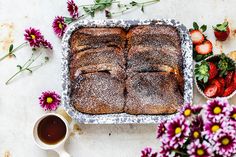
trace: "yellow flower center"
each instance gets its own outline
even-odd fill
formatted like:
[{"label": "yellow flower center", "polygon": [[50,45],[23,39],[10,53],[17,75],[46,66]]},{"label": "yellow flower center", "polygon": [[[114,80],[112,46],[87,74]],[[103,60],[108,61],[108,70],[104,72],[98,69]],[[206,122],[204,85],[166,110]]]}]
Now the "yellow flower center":
[{"label": "yellow flower center", "polygon": [[204,155],[204,150],[200,148],[198,149],[197,150],[197,155],[201,156]]},{"label": "yellow flower center", "polygon": [[236,119],[236,114],[235,112],[232,116],[232,118]]},{"label": "yellow flower center", "polygon": [[228,145],[230,142],[231,141],[227,138],[223,138],[223,140],[221,141],[223,145]]},{"label": "yellow flower center", "polygon": [[52,104],[53,100],[51,97],[47,97],[46,102],[50,104],[51,102]]},{"label": "yellow flower center", "polygon": [[218,132],[216,131],[220,129],[220,126],[218,125],[213,125],[211,129],[212,132]]},{"label": "yellow flower center", "polygon": [[184,112],[185,117],[186,116],[190,116],[191,114],[191,110],[190,109],[186,109]]},{"label": "yellow flower center", "polygon": [[35,35],[31,34],[31,37],[33,40],[37,37]]},{"label": "yellow flower center", "polygon": [[177,127],[175,130],[175,134],[178,134],[182,132],[180,131],[182,131],[180,127]]},{"label": "yellow flower center", "polygon": [[59,22],[58,26],[61,30],[63,27],[64,26],[60,23]]},{"label": "yellow flower center", "polygon": [[213,111],[215,113],[213,114],[218,114],[222,112],[220,111],[222,111],[220,107],[215,107]]},{"label": "yellow flower center", "polygon": [[198,138],[200,134],[199,133],[198,131],[194,131],[193,136],[195,137],[193,138]]}]

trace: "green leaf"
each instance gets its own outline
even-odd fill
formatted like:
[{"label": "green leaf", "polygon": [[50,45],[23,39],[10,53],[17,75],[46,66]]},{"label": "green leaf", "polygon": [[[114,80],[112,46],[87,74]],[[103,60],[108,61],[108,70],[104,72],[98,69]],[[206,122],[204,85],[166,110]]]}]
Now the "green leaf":
[{"label": "green leaf", "polygon": [[65,23],[67,24],[71,24],[69,23],[73,22],[73,19],[68,17],[64,17]]},{"label": "green leaf", "polygon": [[144,11],[144,5],[142,5],[141,10],[143,13]]},{"label": "green leaf", "polygon": [[20,65],[15,66],[19,68],[19,70],[22,70],[22,66]]},{"label": "green leaf", "polygon": [[206,83],[208,82],[208,77],[206,75],[203,79],[203,82]]},{"label": "green leaf", "polygon": [[196,30],[200,29],[199,28],[198,24],[195,22],[193,22],[193,28]]},{"label": "green leaf", "polygon": [[13,44],[11,44],[9,48],[9,53],[11,53],[13,49]]},{"label": "green leaf", "polygon": [[225,22],[221,24],[217,24],[215,28],[214,26],[213,28],[218,31],[225,32],[227,31],[228,23],[229,22]]},{"label": "green leaf", "polygon": [[207,29],[207,25],[203,25],[199,28],[203,31],[201,32],[205,32]]},{"label": "green leaf", "polygon": [[133,1],[129,3],[131,4],[129,5],[136,6],[138,3],[134,1]]},{"label": "green leaf", "polygon": [[31,69],[27,68],[25,69],[31,73],[33,73],[33,71]]}]

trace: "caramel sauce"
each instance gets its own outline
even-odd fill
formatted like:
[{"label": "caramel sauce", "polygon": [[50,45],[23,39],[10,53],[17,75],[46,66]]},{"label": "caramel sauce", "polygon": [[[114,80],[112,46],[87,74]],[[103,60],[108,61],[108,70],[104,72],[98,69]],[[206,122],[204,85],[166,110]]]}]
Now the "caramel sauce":
[{"label": "caramel sauce", "polygon": [[38,131],[38,135],[41,141],[47,144],[55,144],[59,142],[64,139],[64,138],[66,134],[66,126],[64,122],[58,117],[53,115],[51,115],[46,117],[39,123],[37,131]]}]

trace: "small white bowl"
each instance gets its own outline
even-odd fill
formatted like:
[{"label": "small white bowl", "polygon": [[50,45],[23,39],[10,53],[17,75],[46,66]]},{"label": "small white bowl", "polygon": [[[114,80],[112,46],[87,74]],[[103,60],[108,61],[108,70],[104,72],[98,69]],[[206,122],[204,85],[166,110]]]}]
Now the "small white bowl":
[{"label": "small white bowl", "polygon": [[[207,99],[212,100],[210,99],[215,99],[216,97],[212,98],[207,97],[204,93],[200,88],[197,82],[197,80],[195,76],[195,73],[194,76],[194,81],[196,86],[198,90],[201,94],[202,95]],[[222,55],[220,54],[216,54],[211,56],[210,56],[205,59],[204,60],[208,61],[214,58],[219,57]],[[219,98],[225,99],[229,99],[233,97],[236,93],[236,89],[233,93],[226,97],[218,97]],[[232,59],[230,57],[226,56],[228,58],[232,61],[234,62],[236,68],[236,62]],[[198,63],[196,64],[198,64],[202,62],[202,61]],[[236,70],[235,71],[236,73]]]}]

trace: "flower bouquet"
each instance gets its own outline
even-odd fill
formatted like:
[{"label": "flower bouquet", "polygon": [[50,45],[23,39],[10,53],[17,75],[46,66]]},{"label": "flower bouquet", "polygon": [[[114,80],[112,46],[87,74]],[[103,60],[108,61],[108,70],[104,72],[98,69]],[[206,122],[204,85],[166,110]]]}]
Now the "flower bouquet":
[{"label": "flower bouquet", "polygon": [[147,148],[142,151],[141,157],[155,157],[159,156],[162,157],[233,157],[236,153],[236,106],[231,106],[226,100],[220,99],[215,99],[209,101],[201,107],[196,105],[193,106],[189,104],[185,105],[176,118],[171,120],[160,123],[157,129],[157,138],[161,140],[161,151],[158,153],[152,153],[151,150]]}]

